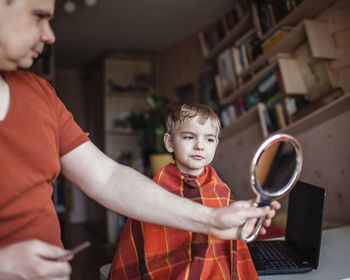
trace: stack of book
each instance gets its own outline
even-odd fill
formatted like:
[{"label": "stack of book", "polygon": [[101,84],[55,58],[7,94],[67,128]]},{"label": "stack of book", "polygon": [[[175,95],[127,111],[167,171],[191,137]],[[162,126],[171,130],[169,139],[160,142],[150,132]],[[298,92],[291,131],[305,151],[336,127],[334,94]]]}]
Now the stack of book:
[{"label": "stack of book", "polygon": [[234,28],[249,11],[249,9],[246,0],[237,0],[233,5],[232,9],[223,16],[213,24],[212,24],[207,28],[203,31],[199,33],[199,37],[203,56],[206,57],[208,56],[209,52],[213,50]]},{"label": "stack of book", "polygon": [[237,74],[240,75],[244,70],[248,68],[251,63],[257,59],[262,52],[260,39],[258,38],[254,29],[250,29],[250,30],[246,32],[243,36],[238,39],[235,44],[231,48],[235,69]]},{"label": "stack of book", "polygon": [[258,37],[261,38],[276,24],[280,21],[291,12],[292,12],[294,8],[302,2],[301,0],[252,0],[250,4],[251,8],[253,21]]},{"label": "stack of book", "polygon": [[259,103],[264,103],[266,108],[264,118],[269,133],[282,129],[291,123],[294,114],[296,114],[307,102],[305,95],[290,95],[285,92],[279,69],[275,69],[267,74],[258,84],[254,90],[242,96],[236,98],[234,102],[226,106],[221,111],[221,117],[224,127],[228,126],[238,119],[243,114],[248,111]]}]

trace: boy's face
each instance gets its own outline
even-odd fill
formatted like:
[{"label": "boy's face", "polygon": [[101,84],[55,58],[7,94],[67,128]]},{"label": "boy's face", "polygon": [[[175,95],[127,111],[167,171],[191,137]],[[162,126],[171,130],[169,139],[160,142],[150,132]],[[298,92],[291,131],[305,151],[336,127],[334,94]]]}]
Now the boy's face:
[{"label": "boy's face", "polygon": [[28,68],[32,65],[33,61],[43,50],[45,44],[52,44],[55,40],[54,34],[50,26],[49,21],[52,17],[54,12],[54,0],[14,0],[9,5],[6,0],[0,0],[0,70],[5,70],[9,71],[17,69],[19,67],[24,68]]},{"label": "boy's face", "polygon": [[217,128],[211,120],[207,120],[207,122],[202,125],[197,122],[197,117],[191,119],[187,119],[180,124],[173,135],[171,137],[167,132],[164,136],[164,139],[167,150],[171,153],[173,152],[175,156],[175,164],[181,172],[196,176],[202,173],[205,166],[211,163],[214,157],[217,146],[218,145]]}]

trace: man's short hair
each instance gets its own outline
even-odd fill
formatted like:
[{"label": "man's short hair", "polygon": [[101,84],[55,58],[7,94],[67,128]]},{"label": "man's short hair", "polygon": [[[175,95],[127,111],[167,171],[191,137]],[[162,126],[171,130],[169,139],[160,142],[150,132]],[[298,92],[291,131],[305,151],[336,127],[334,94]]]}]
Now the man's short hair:
[{"label": "man's short hair", "polygon": [[175,132],[179,125],[185,120],[194,118],[198,116],[198,123],[203,124],[209,119],[213,122],[217,129],[217,136],[219,135],[220,131],[221,124],[219,119],[217,115],[209,106],[202,104],[185,104],[181,105],[175,106],[169,114],[166,121],[166,125],[167,131],[170,135],[174,135]]}]

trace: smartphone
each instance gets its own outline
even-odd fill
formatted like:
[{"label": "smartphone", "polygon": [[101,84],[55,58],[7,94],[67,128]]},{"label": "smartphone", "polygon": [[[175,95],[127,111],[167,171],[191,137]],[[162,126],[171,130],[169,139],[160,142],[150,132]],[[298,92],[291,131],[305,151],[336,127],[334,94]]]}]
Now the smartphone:
[{"label": "smartphone", "polygon": [[57,261],[67,261],[73,257],[75,255],[85,249],[91,246],[91,242],[87,241],[86,241],[82,243],[69,250],[69,252],[60,257],[55,259]]}]

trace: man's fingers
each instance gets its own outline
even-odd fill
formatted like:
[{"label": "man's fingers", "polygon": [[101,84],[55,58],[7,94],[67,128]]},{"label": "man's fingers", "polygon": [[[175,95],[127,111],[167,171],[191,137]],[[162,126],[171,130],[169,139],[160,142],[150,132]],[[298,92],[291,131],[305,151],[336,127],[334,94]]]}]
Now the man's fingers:
[{"label": "man's fingers", "polygon": [[245,218],[247,219],[260,217],[265,216],[269,213],[270,209],[269,205],[264,207],[251,207],[245,210]]},{"label": "man's fingers", "polygon": [[46,260],[46,261],[42,263],[42,265],[41,269],[43,274],[46,275],[47,275],[48,278],[57,278],[66,277],[71,274],[71,267],[69,263],[67,262],[59,262]]},{"label": "man's fingers", "polygon": [[37,244],[37,251],[40,256],[45,259],[54,260],[70,252],[59,247],[36,240]]}]

